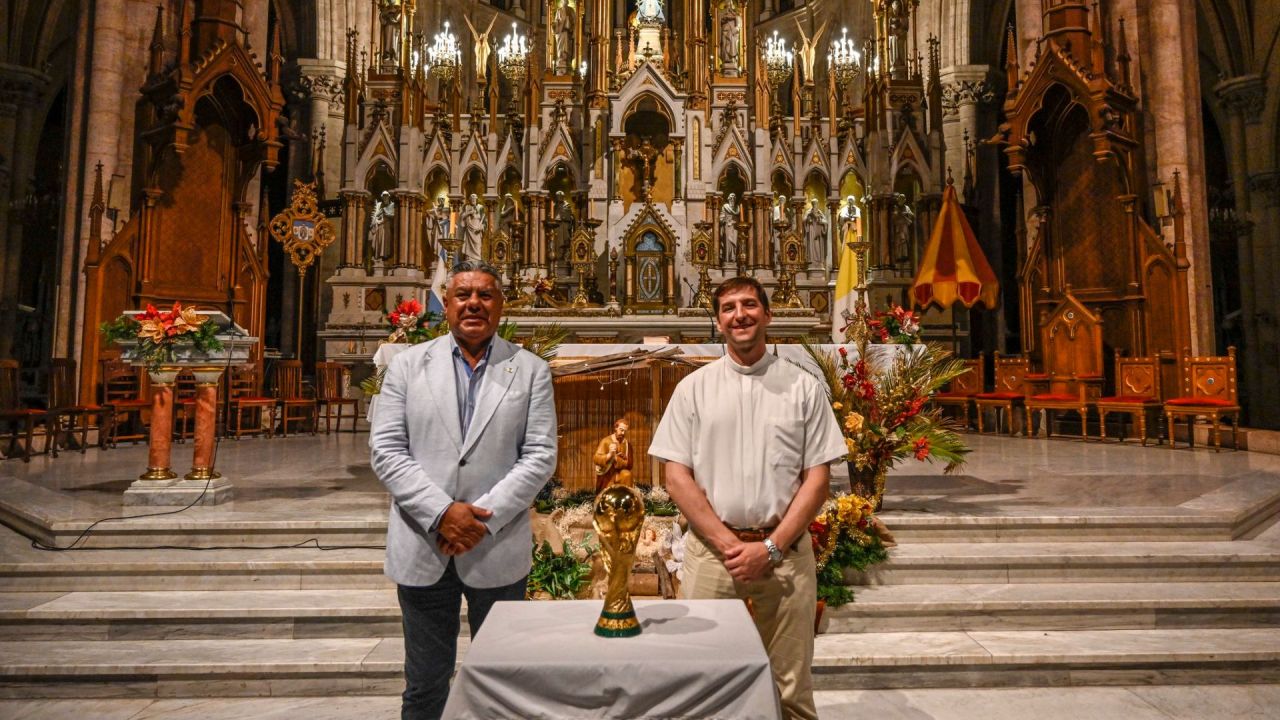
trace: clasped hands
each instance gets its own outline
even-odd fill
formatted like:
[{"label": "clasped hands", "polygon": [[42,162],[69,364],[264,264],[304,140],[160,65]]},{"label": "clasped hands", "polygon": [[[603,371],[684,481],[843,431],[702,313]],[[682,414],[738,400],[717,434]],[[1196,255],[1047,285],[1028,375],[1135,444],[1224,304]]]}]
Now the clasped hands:
[{"label": "clasped hands", "polygon": [[722,549],[724,557],[724,564],[733,579],[740,583],[748,583],[764,577],[771,571],[772,567],[767,549],[762,542],[745,542],[735,538],[733,542]]},{"label": "clasped hands", "polygon": [[460,555],[474,548],[488,532],[488,528],[482,521],[492,516],[492,511],[468,503],[455,501],[447,507],[437,525],[437,545],[441,552],[448,556]]}]

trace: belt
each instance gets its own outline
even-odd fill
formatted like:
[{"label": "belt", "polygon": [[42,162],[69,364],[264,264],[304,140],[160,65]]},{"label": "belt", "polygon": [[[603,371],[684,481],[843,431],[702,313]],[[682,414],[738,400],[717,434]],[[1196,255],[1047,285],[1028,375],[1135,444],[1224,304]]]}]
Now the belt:
[{"label": "belt", "polygon": [[777,527],[757,527],[741,528],[728,526],[728,529],[743,542],[761,542],[770,536]]}]

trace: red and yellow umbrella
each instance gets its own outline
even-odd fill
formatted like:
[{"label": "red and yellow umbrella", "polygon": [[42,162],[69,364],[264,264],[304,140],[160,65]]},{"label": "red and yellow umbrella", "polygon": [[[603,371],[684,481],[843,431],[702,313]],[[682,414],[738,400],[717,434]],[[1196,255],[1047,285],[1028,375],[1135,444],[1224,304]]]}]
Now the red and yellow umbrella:
[{"label": "red and yellow umbrella", "polygon": [[989,309],[995,309],[999,296],[999,282],[980,247],[959,203],[954,185],[948,183],[945,189],[939,216],[933,228],[918,271],[913,282],[912,293],[915,304],[923,309],[933,302],[945,309],[958,301],[968,309],[980,301]]}]

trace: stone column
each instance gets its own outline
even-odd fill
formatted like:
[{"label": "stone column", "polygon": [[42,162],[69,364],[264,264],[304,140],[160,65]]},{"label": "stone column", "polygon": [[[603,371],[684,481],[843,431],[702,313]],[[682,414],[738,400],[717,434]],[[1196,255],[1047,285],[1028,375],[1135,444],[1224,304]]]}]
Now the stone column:
[{"label": "stone column", "polygon": [[[12,346],[16,331],[18,293],[23,229],[21,215],[35,163],[35,152],[40,124],[36,121],[34,109],[41,88],[47,84],[47,76],[28,68],[0,63],[0,201],[5,207],[0,213],[0,357],[13,357]],[[58,328],[65,328],[69,322],[71,309],[63,300],[69,298],[69,293],[59,293]],[[61,259],[64,268],[76,264],[74,243],[68,243]]]},{"label": "stone column", "polygon": [[1213,311],[1207,209],[1203,149],[1204,145],[1199,102],[1199,71],[1195,32],[1181,31],[1196,26],[1195,12],[1189,0],[1151,0],[1149,7],[1151,35],[1150,54],[1152,61],[1148,67],[1149,89],[1144,98],[1153,118],[1158,178],[1170,182],[1174,171],[1180,172],[1187,223],[1186,243],[1190,266],[1188,277],[1189,312],[1192,353],[1207,354],[1213,349]]},{"label": "stone column", "polygon": [[219,379],[223,371],[221,367],[192,368],[196,381],[194,448],[191,471],[183,478],[187,480],[211,480],[222,476],[213,469],[214,453]]},{"label": "stone column", "polygon": [[[965,133],[972,139],[980,138],[979,117],[980,105],[992,102],[995,98],[994,90],[988,79],[990,65],[960,65],[944,69],[941,73],[943,84],[942,98],[944,143],[946,148],[946,164],[951,168],[957,181],[962,177],[966,151],[963,140]],[[965,202],[972,202],[971,198],[965,198]]]}]

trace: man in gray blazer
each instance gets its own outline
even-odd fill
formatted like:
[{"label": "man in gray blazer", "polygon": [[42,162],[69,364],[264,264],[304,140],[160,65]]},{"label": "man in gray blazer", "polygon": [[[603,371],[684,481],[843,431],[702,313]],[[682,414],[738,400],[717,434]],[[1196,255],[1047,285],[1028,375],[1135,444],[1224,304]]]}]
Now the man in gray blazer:
[{"label": "man in gray blazer", "polygon": [[406,688],[403,695],[402,718],[438,718],[443,711],[455,663],[461,597],[466,596],[471,633],[476,633],[495,600],[522,600],[531,563],[532,540],[528,509],[556,467],[557,428],[549,367],[540,358],[496,336],[504,300],[497,270],[486,264],[469,260],[455,266],[444,301],[450,334],[400,353],[388,366],[371,432],[372,468],[392,495],[384,573],[397,583],[404,628]]}]

